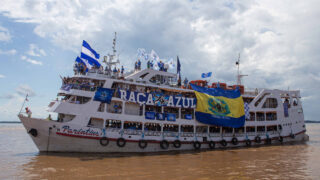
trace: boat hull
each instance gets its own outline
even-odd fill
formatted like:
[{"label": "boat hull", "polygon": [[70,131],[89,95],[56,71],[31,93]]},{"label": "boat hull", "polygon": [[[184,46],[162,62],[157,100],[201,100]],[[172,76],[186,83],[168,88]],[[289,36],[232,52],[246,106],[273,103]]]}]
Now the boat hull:
[{"label": "boat hull", "polygon": [[[164,138],[161,140],[147,138],[143,139],[148,142],[145,148],[139,147],[139,137],[138,139],[133,136],[123,136],[126,141],[125,147],[118,147],[117,140],[122,136],[115,137],[108,137],[108,143],[105,147],[100,143],[100,139],[104,136],[94,136],[78,135],[66,133],[59,128],[57,122],[53,121],[24,117],[26,116],[18,115],[25,128],[40,152],[86,152],[90,153],[97,152],[101,153],[116,152],[154,152],[173,151],[196,150],[194,143],[196,141],[180,141],[182,145],[178,148],[174,146],[172,138]],[[245,147],[249,147],[246,143],[245,138],[246,137],[240,136],[235,138],[240,139],[236,145],[232,143],[232,137],[227,137],[223,138],[219,137],[215,137],[207,141],[201,141],[199,150],[212,149]],[[276,145],[294,142],[299,142],[308,141],[309,137],[304,130],[295,134],[294,138],[290,136],[283,136],[283,141],[279,142],[279,136],[270,137],[271,141],[268,145]],[[249,139],[251,139],[251,143],[250,147],[266,145],[266,138],[262,137],[260,143],[254,142],[254,136]],[[162,140],[166,140],[169,144],[168,148],[162,148],[160,144]],[[37,132],[36,137],[29,131],[34,128]],[[222,139],[226,140],[227,144],[225,147],[220,143]],[[215,148],[210,147],[209,142],[211,141],[215,142]]]}]

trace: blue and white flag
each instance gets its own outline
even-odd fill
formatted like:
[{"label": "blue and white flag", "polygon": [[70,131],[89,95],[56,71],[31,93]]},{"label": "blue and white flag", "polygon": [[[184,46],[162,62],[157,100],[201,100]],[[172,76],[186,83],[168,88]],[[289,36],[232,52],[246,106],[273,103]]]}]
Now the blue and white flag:
[{"label": "blue and white flag", "polygon": [[245,114],[245,119],[248,119],[249,121],[250,117],[250,111],[249,104],[245,102],[244,104]]},{"label": "blue and white flag", "polygon": [[94,65],[98,67],[98,69],[101,65],[98,60],[100,56],[96,51],[92,49],[88,43],[84,40],[83,41],[81,52],[81,58],[88,62],[89,64],[93,66]]},{"label": "blue and white flag", "polygon": [[209,72],[207,73],[202,73],[201,77],[204,78],[211,77],[212,73],[213,72]]},{"label": "blue and white flag", "polygon": [[89,71],[87,70],[92,68],[92,65],[87,62],[89,61],[84,60],[79,57],[77,57],[75,61],[81,64],[83,64],[87,67],[86,71]]}]

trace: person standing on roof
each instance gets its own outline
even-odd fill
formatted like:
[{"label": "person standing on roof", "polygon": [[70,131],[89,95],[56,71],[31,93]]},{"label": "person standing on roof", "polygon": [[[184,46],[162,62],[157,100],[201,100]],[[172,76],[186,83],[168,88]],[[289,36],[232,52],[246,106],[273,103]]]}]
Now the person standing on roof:
[{"label": "person standing on roof", "polygon": [[141,70],[141,62],[139,58],[138,61],[138,70]]},{"label": "person standing on roof", "polygon": [[122,65],[121,70],[121,74],[123,77],[124,71],[124,67]]}]

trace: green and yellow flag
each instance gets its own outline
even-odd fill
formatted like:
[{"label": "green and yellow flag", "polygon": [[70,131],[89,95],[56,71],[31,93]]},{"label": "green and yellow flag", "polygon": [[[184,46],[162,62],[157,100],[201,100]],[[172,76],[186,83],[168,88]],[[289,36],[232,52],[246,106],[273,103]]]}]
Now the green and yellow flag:
[{"label": "green and yellow flag", "polygon": [[244,103],[239,89],[233,90],[226,90],[219,88],[207,88],[198,86],[191,84],[191,86],[195,91],[196,96],[197,100],[196,113],[195,111],[196,118],[199,122],[207,124],[227,127],[231,127],[236,128],[244,126],[245,120]]}]

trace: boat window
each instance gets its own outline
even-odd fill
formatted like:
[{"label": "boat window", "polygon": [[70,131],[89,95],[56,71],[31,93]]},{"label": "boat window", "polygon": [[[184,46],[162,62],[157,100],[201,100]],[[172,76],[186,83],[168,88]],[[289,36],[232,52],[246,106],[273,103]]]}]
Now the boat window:
[{"label": "boat window", "polygon": [[277,131],[277,125],[273,125],[271,126],[267,126],[267,131],[269,132],[273,132]]},{"label": "boat window", "polygon": [[98,112],[104,112],[105,110],[105,105],[107,104],[103,103],[100,103],[99,107],[98,108]]},{"label": "boat window", "polygon": [[103,128],[103,119],[99,118],[90,118],[90,119],[87,126],[89,127],[98,128]]},{"label": "boat window", "polygon": [[113,120],[110,119],[106,120],[106,122],[105,127],[108,128],[114,128],[121,129],[121,121],[119,120]]},{"label": "boat window", "polygon": [[216,126],[210,126],[209,128],[209,132],[212,133],[220,133],[220,127]]},{"label": "boat window", "polygon": [[188,132],[193,133],[194,131],[194,126],[192,125],[181,125],[181,132]]},{"label": "boat window", "polygon": [[239,127],[241,128],[236,128],[234,129],[235,133],[243,133],[244,131],[244,127]]},{"label": "boat window", "polygon": [[194,119],[194,109],[192,108],[181,108],[181,119],[185,119],[189,120]]},{"label": "boat window", "polygon": [[263,108],[277,108],[278,104],[277,99],[275,98],[267,98],[262,107]]},{"label": "boat window", "polygon": [[252,102],[254,98],[248,98],[244,97],[243,99],[244,103],[246,103],[250,104]]},{"label": "boat window", "polygon": [[265,132],[265,126],[257,126],[257,132]]},{"label": "boat window", "polygon": [[124,129],[141,130],[142,130],[142,123],[140,122],[131,122],[127,121],[125,122],[124,123]]},{"label": "boat window", "polygon": [[146,112],[150,112],[161,113],[161,106],[155,106],[147,105],[145,106]]},{"label": "boat window", "polygon": [[130,102],[126,102],[125,105],[125,114],[132,115],[140,116],[142,115],[143,107],[143,106],[138,105],[140,104]]},{"label": "boat window", "polygon": [[275,112],[267,112],[266,115],[266,120],[269,121],[273,121],[277,120],[277,113]]},{"label": "boat window", "polygon": [[199,133],[207,133],[208,131],[208,126],[196,126],[196,132]]},{"label": "boat window", "polygon": [[297,106],[298,104],[298,100],[295,96],[293,99],[293,106]]},{"label": "boat window", "polygon": [[223,127],[222,130],[223,133],[232,133],[233,132],[233,128],[227,127]]},{"label": "boat window", "polygon": [[246,131],[247,133],[251,133],[255,132],[255,127],[253,126],[248,126],[247,128],[246,126]]},{"label": "boat window", "polygon": [[178,125],[172,124],[164,124],[163,127],[163,132],[178,132],[179,128],[178,129]]},{"label": "boat window", "polygon": [[142,79],[150,73],[146,73],[142,75],[141,74],[140,79]]},{"label": "boat window", "polygon": [[259,103],[260,105],[260,103],[263,99],[265,96],[270,95],[270,93],[267,93],[263,94],[255,103],[256,108],[258,105]]},{"label": "boat window", "polygon": [[57,118],[57,122],[67,122],[72,121],[75,117],[75,115],[71,115],[67,114],[59,113]]},{"label": "boat window", "polygon": [[156,131],[160,132],[161,130],[161,125],[157,123],[145,123],[144,126],[144,130],[147,131]]},{"label": "boat window", "polygon": [[255,121],[255,112],[250,112],[249,115],[250,113],[250,118],[246,117],[246,121]]},{"label": "boat window", "polygon": [[179,108],[169,107],[164,107],[164,113],[167,114],[175,114],[177,119],[178,117],[179,119]]},{"label": "boat window", "polygon": [[122,112],[122,102],[120,101],[111,101],[111,103],[107,105],[107,112],[112,113],[121,114]]},{"label": "boat window", "polygon": [[256,114],[257,118],[257,121],[265,121],[265,117],[264,112],[257,112]]},{"label": "boat window", "polygon": [[69,99],[69,103],[78,104],[84,104],[90,101],[92,99],[89,97],[77,96],[73,96]]}]

